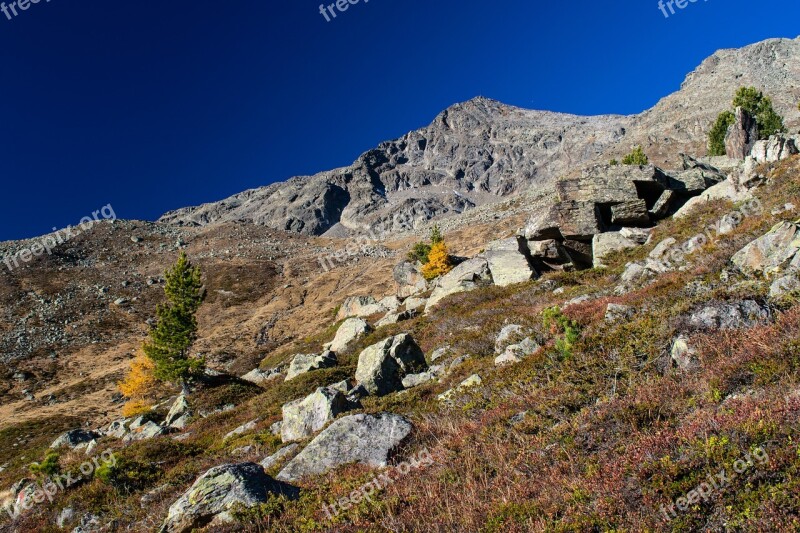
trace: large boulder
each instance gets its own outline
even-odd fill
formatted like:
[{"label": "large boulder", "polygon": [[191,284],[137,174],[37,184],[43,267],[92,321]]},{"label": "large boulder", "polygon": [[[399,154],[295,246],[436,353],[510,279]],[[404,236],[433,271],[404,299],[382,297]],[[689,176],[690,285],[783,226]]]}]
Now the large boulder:
[{"label": "large boulder", "polygon": [[281,427],[281,439],[285,442],[291,442],[301,440],[312,435],[320,430],[337,416],[357,406],[350,403],[347,398],[345,393],[333,387],[321,387],[305,398],[285,404],[282,408],[283,421]]},{"label": "large boulder", "polygon": [[331,367],[336,366],[337,362],[335,352],[327,351],[320,355],[310,354],[299,354],[294,357],[288,369],[285,381],[289,381],[304,373]]},{"label": "large boulder", "polygon": [[392,455],[411,433],[413,428],[412,424],[402,416],[386,413],[376,415],[358,414],[342,417],[333,423],[319,435],[278,474],[277,479],[291,482],[299,480],[306,476],[323,474],[342,465],[353,463],[361,464],[374,468],[385,467]]},{"label": "large boulder", "polygon": [[443,299],[451,295],[463,292],[471,291],[483,286],[490,285],[492,280],[489,268],[489,263],[485,257],[479,256],[466,261],[458,265],[450,272],[438,280],[435,288],[428,300],[426,307],[426,312],[428,311]]},{"label": "large boulder", "polygon": [[403,389],[402,380],[406,375],[426,369],[427,365],[423,352],[409,334],[401,334],[384,340],[365,349],[359,356],[355,377],[357,382],[367,390],[370,394],[383,395]]},{"label": "large boulder", "polygon": [[184,394],[180,394],[171,407],[164,422],[164,425],[178,429],[182,429],[186,427],[190,421],[192,416],[189,404]]},{"label": "large boulder", "polygon": [[633,201],[628,201],[611,206],[611,224],[614,226],[647,226],[651,224],[650,215],[646,201],[642,199],[638,199]]},{"label": "large boulder", "polygon": [[397,295],[402,298],[416,295],[427,291],[427,282],[421,272],[422,265],[418,262],[404,261],[395,266],[393,272],[393,276],[397,286]]},{"label": "large boulder", "polygon": [[777,162],[800,153],[800,136],[773,135],[767,140],[760,140],[755,143],[750,153],[751,157],[759,164]]},{"label": "large boulder", "polygon": [[100,437],[100,434],[93,431],[81,429],[75,429],[66,432],[60,436],[49,447],[55,449],[65,447],[72,449],[79,449],[84,448],[90,444],[93,441]]},{"label": "large boulder", "polygon": [[269,495],[273,494],[296,498],[298,494],[297,489],[271,478],[260,465],[253,463],[240,463],[223,465],[212,468],[197,479],[190,489],[170,507],[167,518],[161,528],[161,533],[183,533],[207,526],[215,521],[222,522],[231,521],[230,511],[236,506],[252,507],[268,501]]},{"label": "large boulder", "polygon": [[351,318],[344,321],[337,331],[334,339],[329,348],[333,352],[338,353],[346,349],[349,344],[358,338],[370,332],[371,328],[367,322],[361,318]]},{"label": "large boulder", "polygon": [[640,244],[626,237],[619,232],[609,232],[596,235],[593,240],[593,261],[594,267],[598,268],[606,266],[603,261],[605,257],[614,252],[638,247]]},{"label": "large boulder", "polygon": [[346,299],[337,313],[336,322],[351,317],[359,317],[363,318],[380,313],[384,313],[390,310],[370,296],[355,296]]},{"label": "large boulder", "polygon": [[532,265],[532,261],[526,240],[521,236],[502,240],[494,241],[486,245],[484,256],[486,257],[494,284],[500,286],[506,286],[528,281],[536,277],[537,273]]},{"label": "large boulder", "polygon": [[752,300],[746,300],[739,302],[712,302],[696,310],[690,315],[689,324],[696,329],[705,330],[722,330],[751,328],[762,323],[768,319],[769,315],[768,311]]},{"label": "large boulder", "polygon": [[726,133],[725,142],[726,155],[730,158],[740,160],[744,160],[750,153],[758,139],[758,127],[756,119],[741,107],[737,107],[735,111],[735,119],[734,123],[730,125]]},{"label": "large boulder", "polygon": [[279,378],[283,372],[283,368],[274,368],[266,370],[262,370],[257,368],[240,377],[242,380],[261,386]]},{"label": "large boulder", "polygon": [[800,265],[800,256],[798,252],[800,248],[800,226],[794,223],[782,222],[772,228],[770,232],[750,243],[732,257],[732,261],[741,272],[751,275],[759,274],[769,275],[786,270],[797,270]]},{"label": "large boulder", "polygon": [[669,179],[663,170],[653,165],[638,166],[632,165],[597,165],[584,170],[579,178],[560,180],[556,186],[557,192],[560,200],[567,201],[588,202],[594,204],[614,205],[643,199],[653,203],[669,185]]},{"label": "large boulder", "polygon": [[570,200],[557,202],[547,210],[534,215],[528,222],[523,231],[525,239],[534,241],[554,239],[559,240],[569,240],[588,241],[597,233],[602,232],[602,227],[600,215],[594,202],[590,201],[581,201]]}]

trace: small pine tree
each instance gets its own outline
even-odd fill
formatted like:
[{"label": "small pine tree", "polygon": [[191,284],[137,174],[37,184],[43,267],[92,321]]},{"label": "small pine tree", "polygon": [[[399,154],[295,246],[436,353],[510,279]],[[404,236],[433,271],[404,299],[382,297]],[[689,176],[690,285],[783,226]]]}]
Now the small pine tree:
[{"label": "small pine tree", "polygon": [[431,280],[446,274],[452,270],[452,263],[450,259],[446,243],[442,240],[431,247],[428,263],[422,268],[422,274],[427,280]]},{"label": "small pine tree", "polygon": [[186,383],[192,374],[202,371],[205,365],[204,359],[190,357],[189,351],[196,338],[197,328],[196,313],[203,299],[201,276],[199,268],[191,264],[183,251],[176,264],[166,272],[165,292],[168,302],[157,307],[157,323],[150,332],[150,340],[143,345],[144,352],[154,363],[154,375],[159,380],[181,384],[186,392]]},{"label": "small pine tree", "polygon": [[728,129],[735,121],[735,115],[729,111],[725,111],[719,115],[709,134],[708,147],[708,154],[711,156],[722,156],[726,155],[725,140]]},{"label": "small pine tree", "polygon": [[643,151],[642,146],[636,146],[632,152],[624,157],[622,161],[622,165],[632,165],[641,166],[649,164],[649,160]]},{"label": "small pine tree", "polygon": [[425,265],[428,261],[428,256],[432,247],[428,244],[423,242],[419,242],[414,245],[411,251],[407,254],[407,259],[412,262],[419,262]]},{"label": "small pine tree", "polygon": [[431,245],[435,245],[444,241],[443,234],[442,236],[441,230],[438,225],[434,225],[432,229],[431,228],[430,241]]},{"label": "small pine tree", "polygon": [[619,165],[619,163],[617,159],[611,159],[608,165],[615,166]]},{"label": "small pine tree", "polygon": [[[772,135],[786,131],[783,118],[775,111],[771,98],[754,87],[740,87],[735,94],[732,104],[734,109],[740,107],[748,114],[756,120],[758,131],[759,140],[767,139]],[[709,156],[725,155],[724,142],[728,127],[735,122],[735,115],[730,111],[725,111],[719,115],[710,132],[708,142]]]}]

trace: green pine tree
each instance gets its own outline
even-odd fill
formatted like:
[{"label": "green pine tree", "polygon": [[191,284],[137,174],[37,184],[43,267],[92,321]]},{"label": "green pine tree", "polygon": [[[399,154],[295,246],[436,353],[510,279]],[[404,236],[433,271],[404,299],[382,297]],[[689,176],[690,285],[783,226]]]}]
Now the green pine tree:
[{"label": "green pine tree", "polygon": [[722,156],[726,155],[725,140],[729,126],[735,122],[735,115],[729,111],[725,111],[719,115],[709,134],[708,149],[709,156]]},{"label": "green pine tree", "polygon": [[165,291],[167,302],[157,307],[157,322],[150,332],[150,340],[143,345],[144,353],[155,363],[154,374],[158,380],[180,384],[186,392],[186,384],[191,375],[204,370],[205,360],[191,357],[189,351],[197,336],[197,327],[196,314],[203,300],[201,273],[199,267],[193,266],[187,258],[183,251],[174,266],[166,271],[166,280]]},{"label": "green pine tree", "polygon": [[649,164],[649,160],[643,151],[642,146],[637,146],[631,153],[625,156],[622,160],[622,165],[634,165],[641,166]]}]

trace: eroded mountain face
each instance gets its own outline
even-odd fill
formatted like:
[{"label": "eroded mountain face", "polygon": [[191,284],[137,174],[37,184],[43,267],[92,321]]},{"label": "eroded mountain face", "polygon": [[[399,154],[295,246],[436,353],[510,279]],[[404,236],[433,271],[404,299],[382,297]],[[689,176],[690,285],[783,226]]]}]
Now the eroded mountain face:
[{"label": "eroded mountain face", "polygon": [[180,225],[203,225],[240,220],[307,235],[340,235],[377,226],[393,231],[410,228],[422,221],[459,213],[532,188],[544,188],[561,176],[570,174],[587,164],[618,158],[640,143],[655,164],[676,163],[679,152],[703,154],[707,132],[717,114],[728,107],[735,90],[742,85],[755,85],[771,96],[793,130],[800,121],[796,103],[800,98],[800,38],[768,40],[745,48],[718,51],[687,76],[679,91],[665,98],[651,109],[634,116],[608,115],[589,117],[521,109],[482,97],[452,106],[440,114],[430,125],[368,151],[348,167],[297,178],[239,194],[222,201],[165,213],[160,221]]}]

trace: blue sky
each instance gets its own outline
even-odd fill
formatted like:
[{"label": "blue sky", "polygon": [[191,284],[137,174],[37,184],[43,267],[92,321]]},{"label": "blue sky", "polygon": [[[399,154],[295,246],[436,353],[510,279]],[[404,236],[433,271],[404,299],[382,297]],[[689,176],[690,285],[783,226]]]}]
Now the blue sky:
[{"label": "blue sky", "polygon": [[42,0],[9,20],[0,12],[0,175],[3,181],[0,240],[35,236],[74,223],[110,202],[119,218],[152,220],[171,209],[221,199],[242,190],[351,163],[363,151],[428,123],[445,107],[481,94],[522,107],[586,114],[641,112],[678,88],[685,75],[716,49],[741,46],[770,37],[796,37],[800,32],[800,6],[796,0],[759,1],[758,12],[781,15],[752,18],[755,3],[741,0],[698,0],[666,19],[654,0],[535,2],[528,0],[362,0],[328,23],[319,11],[319,0],[255,1],[153,0]]}]

